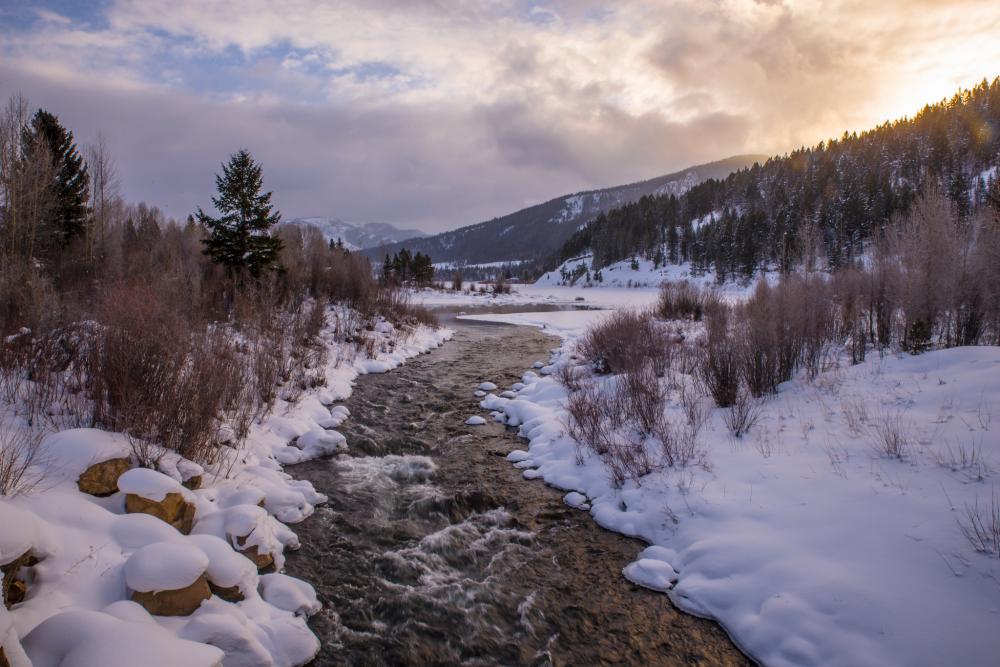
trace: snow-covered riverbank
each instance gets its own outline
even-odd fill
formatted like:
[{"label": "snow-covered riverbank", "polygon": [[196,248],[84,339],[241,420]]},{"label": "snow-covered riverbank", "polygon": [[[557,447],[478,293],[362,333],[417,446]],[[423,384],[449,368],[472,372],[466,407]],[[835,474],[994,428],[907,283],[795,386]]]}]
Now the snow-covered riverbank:
[{"label": "snow-covered riverbank", "polygon": [[[1000,347],[957,348],[913,356],[875,356],[856,366],[842,364],[811,381],[797,380],[782,385],[778,394],[763,404],[758,422],[744,438],[733,438],[723,422],[723,409],[712,410],[700,436],[706,456],[706,467],[664,468],[615,490],[602,459],[579,448],[567,434],[566,390],[547,374],[571,355],[577,336],[607,312],[583,311],[468,316],[477,319],[538,326],[563,337],[564,343],[539,373],[527,372],[514,397],[486,396],[481,405],[520,430],[529,447],[509,457],[528,477],[567,490],[566,503],[588,510],[603,527],[645,539],[650,545],[624,573],[631,581],[667,592],[682,609],[719,620],[748,653],[766,665],[992,665],[1000,653],[1000,559],[977,551],[962,533],[976,511],[987,524],[1000,496],[994,488],[1000,469]],[[882,442],[889,432],[905,441],[901,457],[887,457]],[[680,413],[676,399],[668,409]]]},{"label": "snow-covered riverbank", "polygon": [[[320,607],[310,585],[280,573],[285,550],[298,548],[297,536],[286,525],[306,519],[325,498],[307,482],[296,481],[282,471],[282,466],[331,453],[346,444],[335,428],[348,416],[346,410],[329,406],[349,396],[354,379],[361,373],[385,372],[449,339],[451,331],[421,327],[403,334],[384,321],[375,330],[387,343],[375,358],[367,358],[335,340],[331,329],[320,334],[328,352],[324,386],[308,390],[293,402],[278,399],[271,414],[253,424],[245,445],[209,471],[168,453],[155,471],[134,469],[119,479],[120,490],[102,498],[80,492],[77,479],[93,465],[132,457],[132,444],[124,435],[91,429],[73,429],[47,435],[34,471],[39,484],[18,496],[0,499],[0,565],[9,565],[27,553],[32,555],[17,574],[27,593],[9,612],[0,605],[0,648],[13,667],[72,665],[194,667],[254,665],[302,665],[318,651],[318,641],[305,622]],[[146,513],[126,513],[126,493],[148,504],[176,501],[194,509],[189,535]],[[194,600],[193,614],[153,616],[130,598],[142,593],[165,604],[162,592],[180,591],[187,594],[171,600],[183,606]],[[7,436],[28,430],[16,406],[0,405],[0,425]]]}]

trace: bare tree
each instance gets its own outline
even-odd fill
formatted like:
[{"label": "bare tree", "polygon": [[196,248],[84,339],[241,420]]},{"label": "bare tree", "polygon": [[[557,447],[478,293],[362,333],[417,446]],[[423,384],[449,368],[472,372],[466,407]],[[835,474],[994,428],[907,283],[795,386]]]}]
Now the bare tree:
[{"label": "bare tree", "polygon": [[111,216],[120,197],[120,182],[117,168],[109,149],[105,135],[99,131],[96,142],[87,146],[85,152],[90,180],[93,224],[88,228],[86,242],[88,258],[93,258],[95,248],[104,244]]}]

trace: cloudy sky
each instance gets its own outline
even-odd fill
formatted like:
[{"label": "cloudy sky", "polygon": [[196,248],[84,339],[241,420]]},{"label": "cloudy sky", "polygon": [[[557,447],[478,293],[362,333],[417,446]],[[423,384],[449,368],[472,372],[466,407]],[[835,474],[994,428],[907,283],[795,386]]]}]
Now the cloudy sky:
[{"label": "cloudy sky", "polygon": [[0,95],[22,92],[33,104],[57,113],[84,144],[103,131],[117,160],[126,197],[154,204],[179,218],[210,200],[219,163],[243,146],[264,164],[265,182],[285,216],[328,215],[359,221],[381,221],[437,231],[487,219],[567,192],[634,181],[747,151],[774,154],[919,110],[921,105],[1000,73],[1000,4],[993,0],[426,0],[281,0],[55,0],[39,3],[0,0]]}]

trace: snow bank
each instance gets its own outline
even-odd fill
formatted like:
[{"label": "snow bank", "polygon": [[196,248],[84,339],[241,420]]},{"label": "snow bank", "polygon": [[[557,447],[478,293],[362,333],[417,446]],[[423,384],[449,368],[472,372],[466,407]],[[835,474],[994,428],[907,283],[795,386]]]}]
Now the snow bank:
[{"label": "snow bank", "polygon": [[[622,574],[636,584],[666,592],[682,609],[718,620],[745,651],[766,665],[992,665],[1000,653],[1000,559],[977,551],[962,535],[960,524],[970,507],[988,508],[1000,470],[1000,442],[994,417],[1000,407],[1000,347],[977,347],[937,351],[918,356],[872,356],[863,365],[834,368],[811,382],[798,380],[782,385],[779,394],[764,403],[758,424],[742,439],[731,438],[718,408],[711,413],[701,435],[710,468],[663,469],[614,489],[603,461],[585,450],[582,464],[577,464],[577,446],[565,431],[567,391],[552,378],[526,372],[515,399],[491,394],[481,401],[483,410],[497,411],[529,441],[528,449],[507,456],[528,477],[567,491],[565,503],[582,508],[585,500],[594,519],[603,527],[643,539],[650,544]],[[552,361],[563,364],[590,314],[523,313],[475,318],[541,325],[567,339]],[[877,449],[878,425],[897,424],[908,444],[903,460],[888,457]],[[676,393],[667,410],[681,419]]]},{"label": "snow bank", "polygon": [[[218,464],[204,468],[167,451],[154,470],[132,468],[118,479],[119,492],[102,499],[81,493],[76,484],[80,474],[93,464],[132,456],[128,437],[93,429],[73,429],[46,436],[42,445],[43,481],[28,493],[0,500],[0,565],[30,550],[42,561],[32,568],[27,599],[8,612],[0,607],[0,644],[14,667],[60,667],[176,667],[252,666],[291,667],[309,662],[319,649],[319,642],[305,620],[320,608],[311,586],[280,574],[262,578],[249,555],[270,556],[279,570],[286,550],[299,548],[298,538],[286,524],[305,520],[326,498],[305,481],[294,480],[281,466],[334,453],[347,445],[343,436],[333,430],[350,415],[346,407],[330,405],[349,396],[357,375],[395,368],[409,358],[441,345],[452,332],[421,327],[409,333],[396,331],[385,321],[377,326],[383,339],[375,359],[356,358],[326,330],[320,334],[329,351],[324,386],[308,391],[295,402],[278,399],[271,414],[253,424],[243,449],[227,451]],[[127,597],[132,593],[182,589],[204,575],[219,589],[237,588],[242,599],[234,603],[213,595],[187,617],[154,617]],[[170,525],[148,514],[125,514],[125,495],[131,493],[159,502],[169,493],[180,493],[197,508],[192,535],[183,535]],[[0,404],[0,423],[26,429],[9,406]],[[191,491],[181,483],[201,476],[201,488]]]},{"label": "snow bank", "polygon": [[221,667],[224,655],[221,650],[207,645],[178,639],[155,623],[147,614],[148,621],[123,620],[107,613],[85,610],[74,610],[56,614],[42,623],[25,638],[24,647],[31,658],[33,667],[133,667],[140,664],[146,667],[174,667],[179,664],[188,667]]}]

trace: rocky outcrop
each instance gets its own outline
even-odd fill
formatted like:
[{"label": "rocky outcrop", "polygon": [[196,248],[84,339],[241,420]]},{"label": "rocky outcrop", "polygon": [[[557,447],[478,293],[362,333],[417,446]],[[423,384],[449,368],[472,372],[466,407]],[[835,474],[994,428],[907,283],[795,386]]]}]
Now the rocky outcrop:
[{"label": "rocky outcrop", "polygon": [[118,491],[118,480],[120,476],[129,470],[131,466],[128,458],[114,458],[89,466],[79,477],[77,483],[78,487],[81,492],[100,497],[110,496]]},{"label": "rocky outcrop", "polygon": [[131,493],[126,495],[126,513],[145,513],[156,517],[175,527],[179,531],[184,534],[189,534],[193,526],[195,517],[195,506],[186,500],[182,493],[166,493],[162,501],[153,500]]}]

